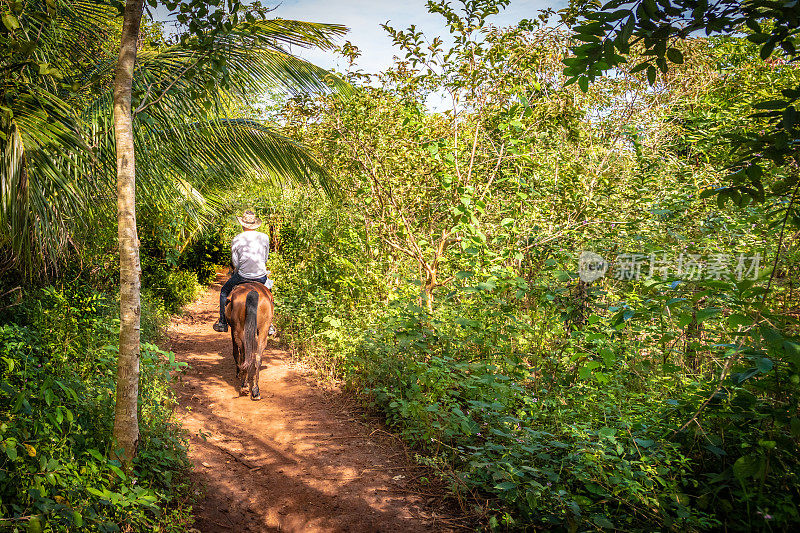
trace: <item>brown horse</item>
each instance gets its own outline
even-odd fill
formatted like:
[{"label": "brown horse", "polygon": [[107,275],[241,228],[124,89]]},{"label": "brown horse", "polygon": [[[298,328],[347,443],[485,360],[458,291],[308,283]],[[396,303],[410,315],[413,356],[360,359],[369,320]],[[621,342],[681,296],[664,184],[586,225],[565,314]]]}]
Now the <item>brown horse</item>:
[{"label": "brown horse", "polygon": [[262,353],[268,341],[268,332],[274,316],[274,301],[271,291],[262,284],[255,282],[248,282],[235,287],[231,293],[224,313],[231,330],[234,359],[237,371],[237,378],[241,381],[240,394],[245,396],[249,392],[253,401],[261,399],[258,383]]}]

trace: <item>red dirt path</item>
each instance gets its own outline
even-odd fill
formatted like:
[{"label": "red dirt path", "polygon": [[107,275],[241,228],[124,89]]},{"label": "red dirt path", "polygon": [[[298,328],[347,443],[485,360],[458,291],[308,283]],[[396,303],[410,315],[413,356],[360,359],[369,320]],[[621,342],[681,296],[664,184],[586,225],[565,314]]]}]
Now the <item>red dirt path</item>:
[{"label": "red dirt path", "polygon": [[195,505],[196,528],[203,532],[247,531],[336,532],[410,532],[449,531],[458,523],[435,507],[440,498],[409,482],[423,472],[408,460],[403,448],[377,435],[382,431],[358,420],[362,418],[342,394],[321,387],[291,363],[288,354],[271,341],[264,355],[260,375],[261,402],[237,395],[229,334],[216,333],[210,327],[216,318],[220,284],[215,285],[170,324],[169,339],[177,360],[190,363],[189,369],[176,389],[180,402],[175,414],[190,434],[190,456],[195,484],[204,488],[201,500]]}]

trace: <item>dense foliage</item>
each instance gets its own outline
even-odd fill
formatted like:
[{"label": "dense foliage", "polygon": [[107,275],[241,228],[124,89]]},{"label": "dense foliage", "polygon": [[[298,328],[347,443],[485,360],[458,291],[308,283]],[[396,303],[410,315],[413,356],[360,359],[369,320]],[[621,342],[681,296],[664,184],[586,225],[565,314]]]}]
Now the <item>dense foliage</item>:
[{"label": "dense foliage", "polygon": [[59,281],[20,289],[12,277],[4,277],[0,289],[0,470],[0,531],[186,531],[191,523],[192,494],[185,471],[189,468],[183,431],[171,420],[175,402],[171,385],[186,367],[156,345],[163,340],[163,329],[169,315],[192,301],[227,254],[221,253],[219,231],[211,228],[179,254],[174,250],[179,234],[151,229],[153,221],[145,217],[143,227],[144,272],[142,306],[141,396],[139,401],[141,436],[138,455],[129,471],[113,458],[112,439],[119,314],[112,236],[97,232],[93,246],[82,249],[86,268],[77,260]]},{"label": "dense foliage", "polygon": [[[683,59],[661,73],[636,68],[648,52],[635,44],[627,49],[629,71],[619,62],[613,76],[571,86],[562,62],[575,46],[568,34],[532,20],[505,30],[484,23],[499,3],[466,1],[460,13],[444,3],[429,3],[430,10],[447,18],[451,47],[416,32],[386,28],[405,57],[378,77],[350,76],[360,87],[353,99],[297,98],[284,108],[285,131],[314,148],[346,186],[340,205],[330,206],[307,194],[267,189],[250,195],[279,229],[280,253],[273,256],[279,314],[294,349],[362,396],[439,470],[463,505],[482,514],[490,526],[645,529],[790,529],[797,524],[800,355],[798,339],[797,164],[792,158],[763,165],[760,180],[771,192],[745,200],[731,192],[711,198],[704,191],[728,191],[729,169],[740,163],[730,136],[753,130],[768,136],[774,117],[755,114],[760,102],[778,99],[800,81],[798,66],[779,51],[769,62],[759,57],[762,48],[744,36],[692,37],[672,44]],[[579,277],[581,251],[594,251],[605,259],[606,276],[589,282]],[[581,9],[561,14],[569,23]]]},{"label": "dense foliage", "polygon": [[[3,453],[0,457],[0,514],[3,530],[16,531],[72,531],[81,530],[120,531],[120,527],[140,531],[160,525],[158,530],[184,531],[189,519],[188,492],[184,470],[189,467],[184,440],[179,430],[170,420],[173,402],[170,383],[179,366],[172,354],[165,353],[153,344],[144,344],[142,354],[142,394],[140,401],[142,436],[139,453],[132,470],[124,472],[119,462],[109,459],[113,419],[116,354],[114,347],[118,333],[118,309],[114,294],[89,288],[81,282],[24,291],[20,296],[21,303],[14,305],[15,299],[4,299],[3,324],[0,328],[2,375],[0,439]],[[158,299],[145,298],[145,339],[156,341],[166,315]]]}]

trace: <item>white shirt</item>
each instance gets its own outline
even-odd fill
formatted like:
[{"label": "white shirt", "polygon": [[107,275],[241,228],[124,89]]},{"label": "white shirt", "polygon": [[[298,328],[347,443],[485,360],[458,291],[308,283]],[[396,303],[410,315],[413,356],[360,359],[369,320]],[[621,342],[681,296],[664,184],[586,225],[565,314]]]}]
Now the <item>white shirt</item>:
[{"label": "white shirt", "polygon": [[267,234],[254,230],[249,231],[244,231],[235,236],[231,244],[232,255],[232,264],[241,277],[248,279],[255,279],[263,277],[267,275],[266,264],[269,252],[269,238]]}]

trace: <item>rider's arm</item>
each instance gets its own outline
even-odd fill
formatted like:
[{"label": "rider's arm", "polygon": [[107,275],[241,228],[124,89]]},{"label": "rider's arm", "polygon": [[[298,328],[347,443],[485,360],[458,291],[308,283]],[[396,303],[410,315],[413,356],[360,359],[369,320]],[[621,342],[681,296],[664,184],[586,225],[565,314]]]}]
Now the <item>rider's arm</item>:
[{"label": "rider's arm", "polygon": [[239,251],[238,247],[236,247],[235,243],[232,243],[231,256],[231,266],[233,272],[237,272],[239,265]]}]

